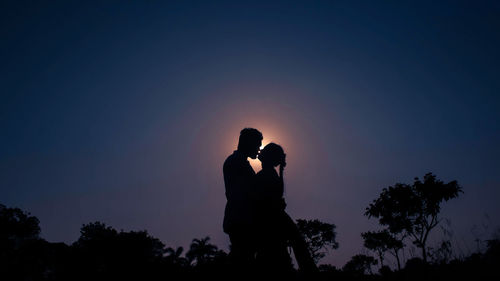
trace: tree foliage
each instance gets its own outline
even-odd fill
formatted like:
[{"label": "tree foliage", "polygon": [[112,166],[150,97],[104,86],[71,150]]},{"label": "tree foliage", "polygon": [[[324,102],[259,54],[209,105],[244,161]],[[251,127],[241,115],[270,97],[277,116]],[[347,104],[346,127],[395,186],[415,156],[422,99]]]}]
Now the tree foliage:
[{"label": "tree foliage", "polygon": [[411,238],[413,243],[422,250],[422,256],[425,262],[427,259],[426,244],[430,231],[439,224],[440,220],[438,216],[441,209],[441,204],[451,199],[458,197],[462,190],[456,181],[452,181],[447,183],[437,179],[432,173],[427,173],[422,180],[416,177],[412,185],[399,183],[384,189],[377,199],[372,202],[366,209],[365,216],[378,218],[381,225],[387,226],[391,233],[402,233]]},{"label": "tree foliage", "polygon": [[207,237],[200,239],[193,239],[189,251],[185,254],[189,262],[190,263],[196,266],[202,266],[207,264],[215,260],[218,256],[222,254],[222,252],[218,250],[218,247],[208,242],[210,239],[207,235]]},{"label": "tree foliage", "polygon": [[384,253],[389,251],[397,258],[398,264],[399,269],[400,267],[399,257],[398,254],[399,250],[403,248],[403,242],[395,237],[387,230],[380,230],[382,231],[373,232],[375,231],[362,233],[361,235],[364,241],[364,247],[375,252],[378,255],[381,267],[384,266]]},{"label": "tree foliage", "polygon": [[27,280],[36,280],[42,278],[44,271],[48,265],[45,256],[46,242],[39,237],[40,230],[39,221],[36,217],[18,208],[10,208],[0,204],[0,280],[18,280],[20,275]]},{"label": "tree foliage", "polygon": [[322,222],[316,219],[314,220],[297,219],[297,226],[299,231],[303,236],[305,240],[313,258],[316,263],[327,254],[325,253],[330,249],[336,249],[339,247],[339,243],[336,240],[336,225]]},{"label": "tree foliage", "polygon": [[118,271],[120,274],[119,278],[131,278],[134,276],[144,276],[144,274],[149,274],[153,275],[160,265],[165,251],[165,245],[159,240],[151,236],[145,231],[132,231],[128,232],[122,231],[119,232],[101,222],[96,222],[83,225],[81,229],[81,236],[72,246],[75,251],[78,261],[76,271],[80,272],[83,278],[97,275],[107,277],[114,276]]},{"label": "tree foliage", "polygon": [[372,273],[371,267],[377,264],[377,260],[371,256],[363,255],[364,254],[359,254],[354,256],[344,265],[343,270],[344,271],[350,273],[363,275],[368,273]]},{"label": "tree foliage", "polygon": [[183,247],[178,247],[175,249],[169,246],[166,250],[166,261],[170,264],[180,267],[186,267],[190,264],[189,263],[188,259],[182,256],[183,251]]},{"label": "tree foliage", "polygon": [[17,241],[31,239],[38,239],[40,231],[39,222],[38,218],[27,213],[18,208],[9,208],[4,205],[0,204],[0,241],[6,242],[15,240]]}]

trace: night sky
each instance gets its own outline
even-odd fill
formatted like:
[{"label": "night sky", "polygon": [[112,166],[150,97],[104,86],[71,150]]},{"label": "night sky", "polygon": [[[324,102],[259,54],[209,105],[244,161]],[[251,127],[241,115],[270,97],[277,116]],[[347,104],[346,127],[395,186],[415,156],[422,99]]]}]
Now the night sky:
[{"label": "night sky", "polygon": [[43,239],[73,243],[79,236],[80,225],[99,220],[119,230],[146,230],[169,246],[188,246],[192,239],[209,235],[213,243],[227,251],[229,240],[221,229],[225,199],[222,172],[223,161],[236,147],[240,129],[253,126],[264,133],[264,144],[273,141],[284,146],[288,164],[285,171],[287,209],[293,218],[319,219],[336,225],[340,247],[321,261],[341,266],[353,255],[364,252],[360,232],[377,229],[377,223],[363,216],[364,210],[383,188],[398,182],[408,183],[430,171],[444,181],[457,180],[466,192],[443,206],[442,215],[450,220],[454,246],[465,254],[476,249],[475,238],[486,239],[500,226],[500,3],[496,1],[316,1],[226,1],[1,1],[0,10],[0,203],[28,211],[40,219]]}]

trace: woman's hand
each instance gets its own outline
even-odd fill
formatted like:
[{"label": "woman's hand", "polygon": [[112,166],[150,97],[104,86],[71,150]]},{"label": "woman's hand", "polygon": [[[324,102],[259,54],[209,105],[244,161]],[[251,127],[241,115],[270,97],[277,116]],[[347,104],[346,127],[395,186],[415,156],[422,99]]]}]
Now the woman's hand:
[{"label": "woman's hand", "polygon": [[279,205],[280,210],[285,210],[285,209],[287,205],[284,198],[281,198]]},{"label": "woman's hand", "polygon": [[284,154],[280,165],[279,166],[280,177],[282,178],[283,176],[284,167],[286,166],[286,154]]},{"label": "woman's hand", "polygon": [[284,177],[283,176],[284,167],[286,166],[286,162],[285,164],[280,164],[279,167],[279,171],[280,177]]}]

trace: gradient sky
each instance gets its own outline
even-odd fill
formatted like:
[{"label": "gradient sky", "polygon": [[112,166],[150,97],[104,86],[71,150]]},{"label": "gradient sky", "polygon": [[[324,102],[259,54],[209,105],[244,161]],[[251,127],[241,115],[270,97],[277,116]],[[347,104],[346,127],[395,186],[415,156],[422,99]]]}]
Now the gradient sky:
[{"label": "gradient sky", "polygon": [[287,154],[286,195],[289,213],[295,218],[319,219],[337,225],[339,248],[321,261],[341,266],[353,255],[364,251],[359,233],[377,228],[377,224],[363,216],[364,210],[384,187],[432,172],[445,181],[458,180],[466,193],[443,206],[442,215],[450,220],[455,245],[464,253],[475,250],[474,238],[487,239],[500,224],[500,10],[499,1],[345,1],[279,1],[270,3],[253,1],[1,1],[0,16],[0,203],[29,211],[40,219],[44,239],[71,243],[78,238],[81,224],[99,220],[124,231],[145,229],[169,246],[188,246],[192,239],[210,235],[214,243],[227,251],[228,238],[221,230],[225,202],[222,169],[223,160],[236,148],[239,131],[246,126],[261,129],[266,142],[273,141],[282,144]]}]

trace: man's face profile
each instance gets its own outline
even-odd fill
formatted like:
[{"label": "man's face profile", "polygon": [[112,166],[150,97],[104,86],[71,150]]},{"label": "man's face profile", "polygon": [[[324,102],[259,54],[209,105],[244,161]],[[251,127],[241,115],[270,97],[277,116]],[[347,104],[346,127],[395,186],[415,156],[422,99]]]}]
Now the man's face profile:
[{"label": "man's face profile", "polygon": [[262,140],[259,140],[257,143],[256,141],[252,147],[252,150],[249,156],[250,158],[255,159],[256,159],[260,150],[260,148],[262,145]]}]

